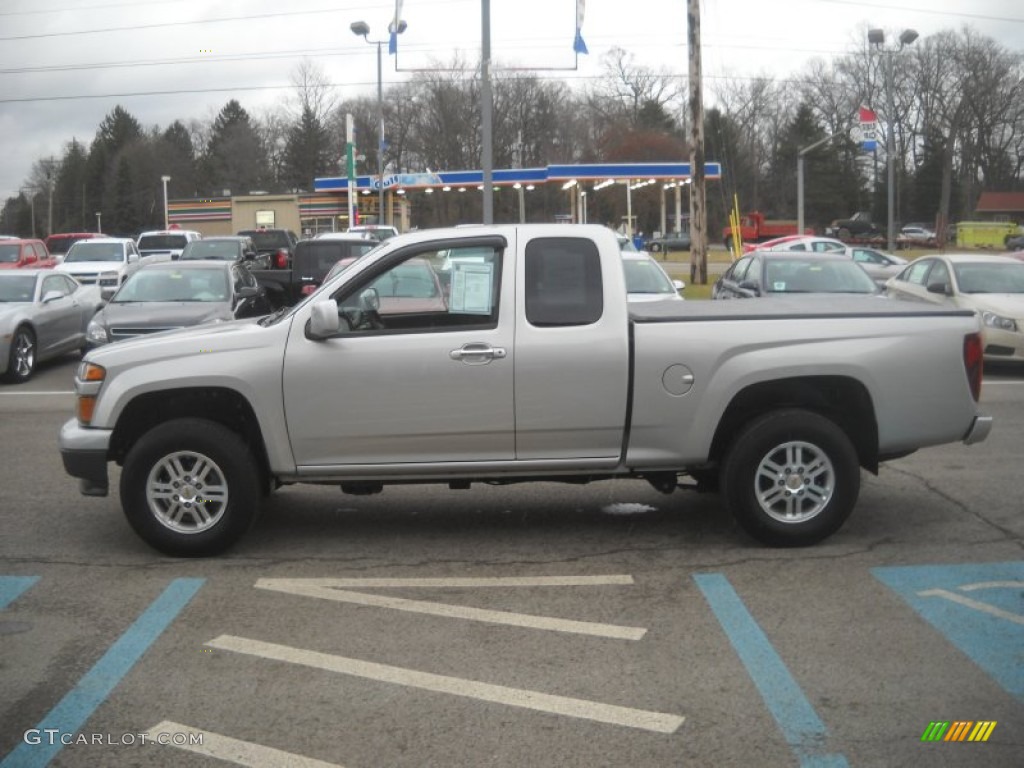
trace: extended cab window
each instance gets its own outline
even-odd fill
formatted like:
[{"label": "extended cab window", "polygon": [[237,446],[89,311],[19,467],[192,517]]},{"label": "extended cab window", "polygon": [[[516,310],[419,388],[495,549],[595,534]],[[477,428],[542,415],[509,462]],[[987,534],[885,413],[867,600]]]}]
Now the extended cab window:
[{"label": "extended cab window", "polygon": [[502,250],[492,247],[449,248],[444,251],[414,252],[397,262],[363,276],[354,284],[343,287],[335,297],[343,320],[342,327],[354,332],[417,332],[497,327],[501,278]]},{"label": "extended cab window", "polygon": [[586,237],[535,238],[527,244],[525,255],[525,305],[526,319],[530,324],[543,327],[588,325],[597,322],[603,314],[603,286],[600,256],[596,244]]}]

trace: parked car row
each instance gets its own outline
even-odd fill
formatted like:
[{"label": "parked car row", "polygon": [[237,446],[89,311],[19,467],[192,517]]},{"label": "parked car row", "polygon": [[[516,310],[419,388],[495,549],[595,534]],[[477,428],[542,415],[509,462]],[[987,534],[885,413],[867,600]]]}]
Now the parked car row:
[{"label": "parked car row", "polygon": [[785,238],[780,242],[762,244],[762,248],[748,253],[731,265],[712,286],[712,299],[770,298],[826,294],[873,294],[884,300],[893,298],[975,310],[982,321],[983,357],[987,361],[1024,362],[1024,256],[991,254],[948,254],[923,257],[911,262],[870,249],[849,246],[822,238]]}]

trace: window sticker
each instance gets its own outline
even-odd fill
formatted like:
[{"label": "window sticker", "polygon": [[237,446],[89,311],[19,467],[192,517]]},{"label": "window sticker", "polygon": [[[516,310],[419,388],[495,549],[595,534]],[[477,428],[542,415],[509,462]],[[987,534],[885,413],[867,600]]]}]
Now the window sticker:
[{"label": "window sticker", "polygon": [[452,276],[449,311],[455,313],[490,315],[493,303],[492,298],[494,265],[489,263],[457,263],[452,263]]}]

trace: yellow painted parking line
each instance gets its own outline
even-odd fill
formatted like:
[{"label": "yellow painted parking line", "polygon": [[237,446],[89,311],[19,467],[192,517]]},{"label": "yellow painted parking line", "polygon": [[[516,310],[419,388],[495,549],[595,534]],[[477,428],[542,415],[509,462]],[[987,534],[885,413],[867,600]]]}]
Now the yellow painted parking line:
[{"label": "yellow painted parking line", "polygon": [[208,647],[345,674],[366,679],[564,716],[662,733],[674,733],[686,719],[681,716],[637,709],[491,684],[365,661],[234,636],[222,635],[206,643]]},{"label": "yellow painted parking line", "polygon": [[[191,726],[164,720],[148,730],[147,737],[152,742],[252,768],[344,768],[338,764],[325,762],[250,742],[240,740]],[[177,738],[184,735],[191,738]]]}]

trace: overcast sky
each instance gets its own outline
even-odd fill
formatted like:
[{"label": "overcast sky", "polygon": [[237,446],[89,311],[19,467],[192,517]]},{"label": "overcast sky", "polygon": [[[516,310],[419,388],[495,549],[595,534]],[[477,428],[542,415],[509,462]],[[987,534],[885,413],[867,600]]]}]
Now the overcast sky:
[{"label": "overcast sky", "polygon": [[[4,151],[0,164],[0,199],[16,195],[39,157],[61,157],[64,145],[74,137],[88,146],[101,120],[119,103],[147,127],[165,127],[175,119],[207,119],[233,97],[254,115],[289,98],[292,73],[305,56],[322,68],[341,99],[376,94],[376,59],[373,48],[348,30],[352,21],[363,20],[371,26],[371,39],[384,39],[396,4],[392,0],[0,0],[0,131]],[[828,60],[862,46],[867,27],[882,27],[894,37],[907,27],[924,35],[968,25],[1012,51],[1024,51],[1024,2],[1020,0],[896,0],[897,6],[878,0],[702,0],[703,68],[711,91],[717,76],[790,75],[815,56]],[[600,56],[616,45],[634,54],[636,63],[686,75],[686,0],[586,0],[582,35],[591,53],[576,60],[572,52],[576,13],[576,0],[491,0],[492,56],[497,64],[549,68],[537,75],[581,83],[600,74]],[[478,59],[481,35],[480,0],[405,0],[402,15],[409,27],[399,40],[399,68],[429,67],[432,60],[447,60],[460,49],[468,60]],[[384,61],[384,87],[410,76],[396,70],[393,56]]]}]

